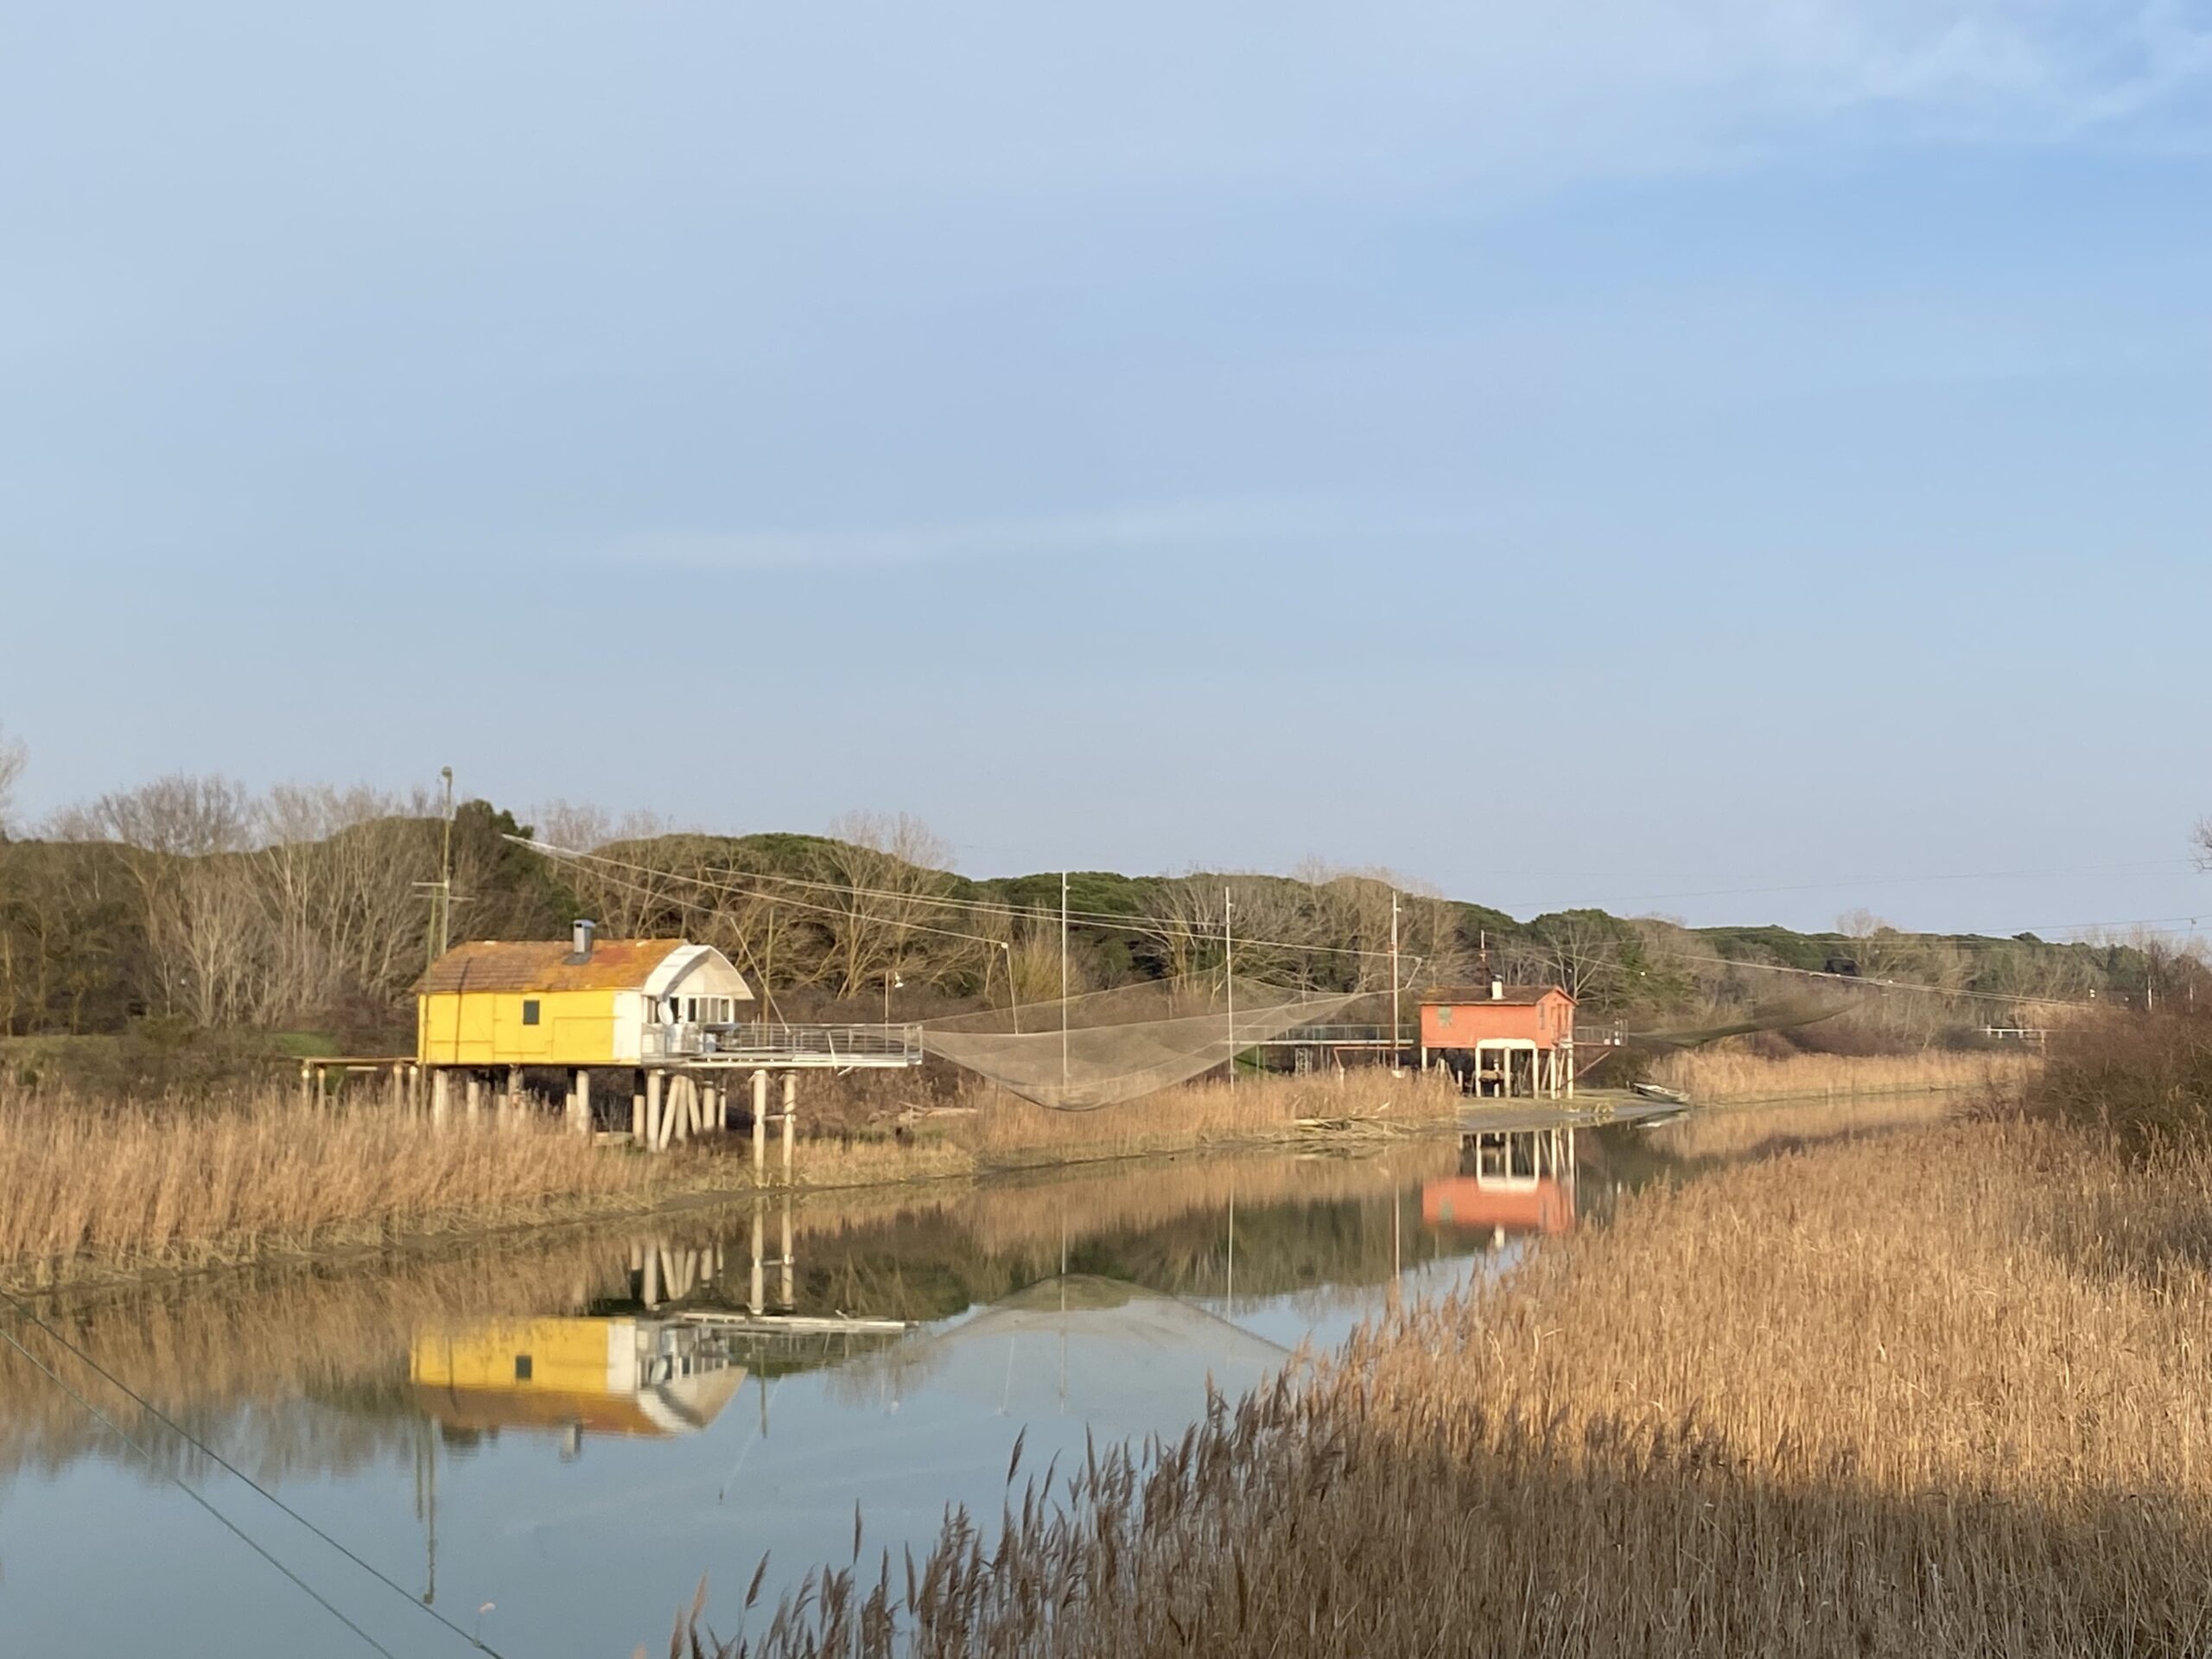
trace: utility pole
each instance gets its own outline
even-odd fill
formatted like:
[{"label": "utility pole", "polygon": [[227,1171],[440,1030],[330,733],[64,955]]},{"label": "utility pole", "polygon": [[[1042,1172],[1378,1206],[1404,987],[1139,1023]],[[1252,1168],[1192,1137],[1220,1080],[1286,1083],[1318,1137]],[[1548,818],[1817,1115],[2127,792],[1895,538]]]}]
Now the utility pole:
[{"label": "utility pole", "polygon": [[1060,952],[1060,1011],[1062,1032],[1063,1086],[1066,1086],[1069,1071],[1068,1001],[1069,997],[1069,873],[1064,869],[1062,876],[1059,940]]},{"label": "utility pole", "polygon": [[1224,975],[1226,989],[1229,1042],[1229,1084],[1232,1091],[1236,1080],[1236,1049],[1235,1040],[1233,935],[1231,923],[1232,901],[1230,888],[1224,887]]},{"label": "utility pole", "polygon": [[442,831],[440,879],[435,883],[416,884],[429,888],[431,905],[427,941],[428,960],[433,964],[448,950],[451,894],[451,849],[454,819],[452,767],[441,767],[443,791]]},{"label": "utility pole", "polygon": [[1394,1076],[1399,1070],[1402,1030],[1400,996],[1399,919],[1400,912],[1399,894],[1393,889],[1390,933],[1391,995],[1392,1019],[1390,1064]]}]

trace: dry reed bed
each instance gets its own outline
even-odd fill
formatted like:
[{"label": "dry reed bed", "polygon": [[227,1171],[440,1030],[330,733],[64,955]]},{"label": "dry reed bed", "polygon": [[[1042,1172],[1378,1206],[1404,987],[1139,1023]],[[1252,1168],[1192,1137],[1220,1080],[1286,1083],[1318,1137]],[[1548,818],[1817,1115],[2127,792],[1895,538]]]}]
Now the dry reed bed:
[{"label": "dry reed bed", "polygon": [[250,1260],[275,1252],[528,1219],[572,1204],[641,1204],[652,1190],[643,1161],[608,1156],[555,1128],[534,1123],[457,1125],[439,1135],[375,1108],[308,1112],[281,1092],[234,1104],[195,1109],[88,1105],[50,1097],[0,1096],[0,1189],[9,1198],[0,1215],[0,1274],[16,1285],[48,1283],[88,1270],[197,1266]]},{"label": "dry reed bed", "polygon": [[1196,1081],[1096,1112],[1053,1112],[996,1090],[982,1090],[983,1108],[952,1135],[986,1166],[1001,1166],[1037,1161],[1135,1155],[1156,1148],[1281,1141],[1300,1136],[1307,1122],[1411,1128],[1451,1120],[1464,1102],[1455,1088],[1436,1074],[1393,1076],[1382,1068],[1363,1068],[1337,1075],[1245,1077],[1231,1085],[1224,1081]]},{"label": "dry reed bed", "polygon": [[2017,1087],[2037,1064],[2029,1055],[1959,1052],[1933,1050],[1900,1055],[1852,1056],[1806,1053],[1774,1059],[1726,1044],[1669,1053],[1655,1063],[1651,1080],[1684,1091],[1700,1103],[1831,1096],[1925,1090],[1995,1092]]},{"label": "dry reed bed", "polygon": [[[216,1105],[125,1105],[0,1091],[0,1283],[30,1288],[88,1276],[244,1262],[286,1253],[516,1224],[540,1218],[641,1209],[690,1194],[747,1192],[753,1185],[747,1138],[711,1136],[653,1160],[586,1144],[548,1116],[455,1122],[436,1133],[375,1103],[310,1111],[282,1090]],[[1300,1137],[1301,1118],[1409,1126],[1448,1119],[1458,1097],[1430,1081],[1373,1073],[1344,1081],[1249,1077],[1236,1085],[1192,1084],[1096,1114],[1057,1114],[991,1090],[988,1105],[947,1132],[906,1141],[801,1139],[794,1175],[799,1187],[833,1188],[943,1179],[987,1171],[1141,1156],[1170,1150],[1279,1142]],[[780,1147],[771,1141],[770,1180],[780,1180]]]},{"label": "dry reed bed", "polygon": [[1615,1227],[1536,1254],[1509,1282],[1401,1313],[1306,1375],[1219,1410],[1179,1444],[1143,1454],[1105,1453],[1034,1485],[1013,1478],[1003,1536],[956,1516],[938,1548],[911,1568],[867,1556],[816,1576],[808,1594],[728,1655],[2122,1655],[2202,1654],[2212,1631],[2212,1414],[2202,1379],[2212,1341],[2212,1164],[2192,1154],[2133,1169],[2107,1147],[2051,1128],[1981,1121],[1838,1144],[1628,1198]]}]

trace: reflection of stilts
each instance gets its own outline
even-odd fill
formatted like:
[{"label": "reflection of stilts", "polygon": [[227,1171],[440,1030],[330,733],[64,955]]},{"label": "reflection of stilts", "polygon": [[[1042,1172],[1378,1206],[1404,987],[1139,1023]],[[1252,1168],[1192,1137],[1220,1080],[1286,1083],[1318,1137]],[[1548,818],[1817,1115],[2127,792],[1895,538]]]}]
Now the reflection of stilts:
[{"label": "reflection of stilts", "polygon": [[1235,1312],[1234,1292],[1235,1238],[1236,1209],[1233,1185],[1228,1200],[1227,1229],[1226,1301],[1229,1314],[1232,1319]]},{"label": "reflection of stilts", "polygon": [[779,1270],[779,1306],[787,1312],[796,1308],[795,1257],[791,1202],[787,1193],[780,1205],[779,1253],[775,1258],[766,1255],[766,1204],[755,1203],[751,1214],[751,1270],[747,1307],[757,1318],[766,1311],[766,1271],[772,1265]]},{"label": "reflection of stilts", "polygon": [[1569,1126],[1478,1131],[1463,1135],[1458,1176],[1428,1182],[1423,1187],[1424,1222],[1490,1230],[1495,1243],[1502,1243],[1508,1231],[1565,1232],[1575,1226],[1575,1131]]},{"label": "reflection of stilts", "polygon": [[1398,1281],[1402,1273],[1402,1196],[1395,1185],[1391,1188],[1393,1268],[1391,1297],[1394,1301],[1398,1294]]},{"label": "reflection of stilts", "polygon": [[425,1525],[426,1565],[426,1587],[420,1599],[425,1606],[434,1605],[435,1592],[436,1539],[436,1491],[437,1430],[428,1420],[419,1420],[415,1463],[416,1516]]}]

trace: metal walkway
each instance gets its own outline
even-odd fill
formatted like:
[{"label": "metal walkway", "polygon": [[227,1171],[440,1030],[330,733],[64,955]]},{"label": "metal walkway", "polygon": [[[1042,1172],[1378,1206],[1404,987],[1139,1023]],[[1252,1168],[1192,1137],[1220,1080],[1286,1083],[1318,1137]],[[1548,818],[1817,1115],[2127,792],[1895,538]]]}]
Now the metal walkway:
[{"label": "metal walkway", "polygon": [[799,1025],[766,1022],[731,1026],[665,1025],[645,1027],[640,1063],[649,1066],[738,1070],[817,1070],[895,1069],[918,1066],[925,1058],[921,1025]]}]

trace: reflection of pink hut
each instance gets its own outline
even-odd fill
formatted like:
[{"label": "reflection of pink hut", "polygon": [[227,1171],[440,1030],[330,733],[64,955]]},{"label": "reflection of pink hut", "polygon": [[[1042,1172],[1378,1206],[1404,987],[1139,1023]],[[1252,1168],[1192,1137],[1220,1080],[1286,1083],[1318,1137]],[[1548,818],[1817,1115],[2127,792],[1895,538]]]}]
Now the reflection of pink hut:
[{"label": "reflection of pink hut", "polygon": [[1421,1065],[1426,1071],[1433,1057],[1468,1081],[1471,1091],[1479,1096],[1551,1097],[1573,1094],[1574,997],[1558,985],[1510,985],[1495,978],[1484,988],[1438,988],[1424,994],[1421,1004]]},{"label": "reflection of pink hut", "polygon": [[1518,1132],[1482,1132],[1471,1136],[1463,1148],[1459,1174],[1427,1182],[1422,1188],[1422,1214],[1426,1224],[1498,1234],[1515,1233],[1561,1234],[1572,1230],[1576,1222],[1573,1129],[1535,1129]]}]

